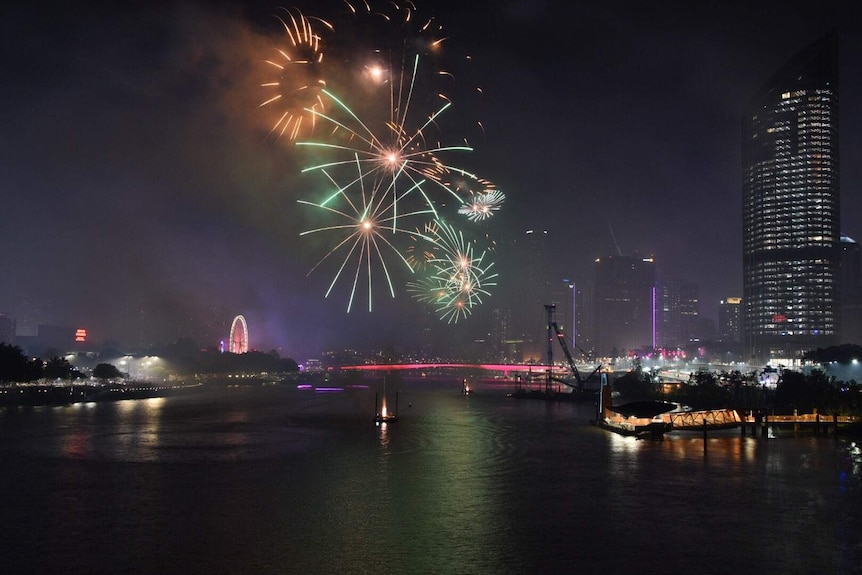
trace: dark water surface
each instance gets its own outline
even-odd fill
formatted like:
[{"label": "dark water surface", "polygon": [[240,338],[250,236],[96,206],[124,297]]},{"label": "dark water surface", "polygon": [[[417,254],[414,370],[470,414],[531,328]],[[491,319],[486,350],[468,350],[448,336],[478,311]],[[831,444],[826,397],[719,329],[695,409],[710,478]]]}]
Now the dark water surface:
[{"label": "dark water surface", "polygon": [[374,389],[325,394],[283,386],[223,389],[193,396],[58,407],[0,409],[0,569],[5,573],[488,573],[862,573],[862,457],[858,441],[820,437],[740,438],[738,430],[710,436],[706,455],[700,434],[671,434],[663,442],[637,441],[591,427],[594,406],[508,399],[503,389],[482,386],[470,397],[461,396],[458,385],[419,383],[401,385],[399,422],[381,428],[373,425]]}]

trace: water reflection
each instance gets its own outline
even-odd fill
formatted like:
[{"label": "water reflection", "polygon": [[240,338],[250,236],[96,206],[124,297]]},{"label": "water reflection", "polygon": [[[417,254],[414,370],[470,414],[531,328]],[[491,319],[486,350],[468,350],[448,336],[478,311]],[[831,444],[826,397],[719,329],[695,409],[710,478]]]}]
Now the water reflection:
[{"label": "water reflection", "polygon": [[384,421],[377,423],[378,433],[381,450],[380,452],[382,457],[384,458],[389,455],[389,445],[390,441],[389,428],[390,424]]},{"label": "water reflection", "polygon": [[848,449],[848,458],[850,462],[851,471],[852,475],[858,477],[862,476],[862,447],[855,442],[850,442]]},{"label": "water reflection", "polygon": [[156,459],[155,451],[159,446],[161,417],[166,398],[153,398],[142,400],[120,401],[106,403],[84,403],[55,409],[55,415],[66,424],[58,428],[54,435],[54,445],[60,455],[73,459],[100,459],[134,461],[150,461]]},{"label": "water reflection", "polygon": [[404,391],[399,423],[373,426],[374,392],[319,394],[274,388],[240,389],[196,397],[50,408],[0,410],[4,463],[0,479],[16,488],[0,495],[11,538],[29,566],[9,572],[123,572],[131,563],[144,572],[161,572],[167,563],[177,572],[285,573],[369,573],[379,571],[433,573],[693,572],[718,569],[741,572],[852,572],[862,559],[859,537],[862,453],[857,442],[830,438],[743,438],[737,433],[709,434],[706,451],[700,433],[670,433],[661,443],[623,437],[589,425],[593,407],[514,400],[480,389],[465,398],[458,387]]},{"label": "water reflection", "polygon": [[620,477],[629,477],[637,471],[638,467],[638,461],[637,454],[646,445],[643,441],[639,441],[634,437],[623,436],[615,433],[608,433],[607,436],[609,456],[612,463],[609,467],[610,474]]},{"label": "water reflection", "polygon": [[21,424],[22,436],[10,442],[22,451],[73,460],[97,460],[155,462],[253,459],[309,449],[326,431],[322,427],[305,425],[302,420],[285,420],[284,406],[272,401],[278,394],[277,390],[271,398],[256,390],[241,393],[194,397],[142,399],[84,403],[55,407],[8,408],[0,411],[0,425]]}]

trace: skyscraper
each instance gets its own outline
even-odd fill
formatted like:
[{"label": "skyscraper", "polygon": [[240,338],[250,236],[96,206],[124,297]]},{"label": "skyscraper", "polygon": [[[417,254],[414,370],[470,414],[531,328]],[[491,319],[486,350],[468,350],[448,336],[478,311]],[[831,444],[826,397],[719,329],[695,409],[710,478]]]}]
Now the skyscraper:
[{"label": "skyscraper", "polygon": [[838,56],[837,33],[822,39],[795,55],[769,80],[750,102],[743,119],[743,277],[744,333],[748,359],[765,362],[772,358],[796,359],[806,350],[836,344],[840,310],[839,289],[840,248],[838,113]]},{"label": "skyscraper", "polygon": [[517,273],[514,285],[515,301],[512,302],[509,330],[509,337],[521,340],[521,348],[525,359],[542,359],[546,351],[546,323],[544,305],[550,303],[552,296],[552,267],[549,246],[549,232],[545,230],[537,230],[529,229],[515,238],[512,245]]},{"label": "skyscraper", "polygon": [[657,282],[656,305],[657,303],[656,336],[658,347],[673,349],[686,347],[692,338],[699,334],[699,311],[698,286],[694,283],[675,278],[663,278]]},{"label": "skyscraper", "polygon": [[721,341],[727,343],[739,343],[741,340],[741,317],[740,310],[742,299],[738,297],[729,297],[720,301],[718,312],[718,335]]},{"label": "skyscraper", "polygon": [[655,347],[655,268],[653,259],[634,256],[610,256],[596,260],[593,306],[594,312],[594,338],[596,354],[602,356],[625,353],[629,351]]},{"label": "skyscraper", "polygon": [[594,355],[593,300],[593,295],[592,282],[578,282],[574,288],[575,292],[574,297],[575,302],[574,321],[574,328],[572,332],[573,347],[584,352],[589,356]]}]

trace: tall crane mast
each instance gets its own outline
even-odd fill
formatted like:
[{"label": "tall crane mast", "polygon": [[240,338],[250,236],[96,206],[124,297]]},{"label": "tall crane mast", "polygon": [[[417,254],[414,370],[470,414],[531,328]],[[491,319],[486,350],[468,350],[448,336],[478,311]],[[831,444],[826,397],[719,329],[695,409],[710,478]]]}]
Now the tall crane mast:
[{"label": "tall crane mast", "polygon": [[[546,304],[545,307],[547,313],[548,349],[548,364],[549,366],[546,385],[547,391],[550,391],[551,381],[558,381],[579,390],[584,390],[584,382],[578,370],[564,334],[555,319],[555,312],[556,304]],[[564,353],[570,373],[576,383],[552,376],[553,358],[553,339],[557,340]],[[593,372],[590,377],[594,376],[599,371],[600,365]]]}]

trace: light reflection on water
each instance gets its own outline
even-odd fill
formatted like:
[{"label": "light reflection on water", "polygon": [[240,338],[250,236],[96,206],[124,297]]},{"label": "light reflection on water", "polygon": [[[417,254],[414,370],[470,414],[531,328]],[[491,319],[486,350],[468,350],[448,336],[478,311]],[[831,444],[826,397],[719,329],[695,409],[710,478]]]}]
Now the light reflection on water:
[{"label": "light reflection on water", "polygon": [[405,385],[398,423],[374,426],[374,388],[330,395],[276,387],[240,389],[189,397],[0,411],[0,481],[18,488],[0,493],[0,504],[9,525],[21,525],[1,536],[4,549],[12,549],[11,565],[33,572],[69,572],[164,571],[229,573],[378,573],[383,566],[397,573],[665,572],[672,573],[727,571],[805,573],[818,569],[847,573],[862,560],[860,444],[844,439],[803,437],[772,439],[740,437],[738,429],[709,435],[706,446],[700,433],[669,434],[664,441],[638,441],[589,426],[594,406],[510,399],[497,390],[477,386],[472,396],[462,396],[458,385]]}]

